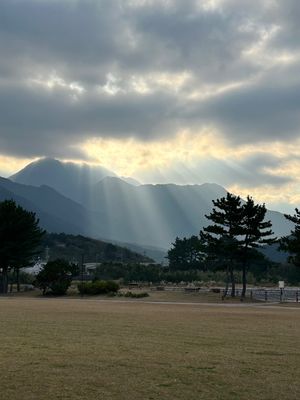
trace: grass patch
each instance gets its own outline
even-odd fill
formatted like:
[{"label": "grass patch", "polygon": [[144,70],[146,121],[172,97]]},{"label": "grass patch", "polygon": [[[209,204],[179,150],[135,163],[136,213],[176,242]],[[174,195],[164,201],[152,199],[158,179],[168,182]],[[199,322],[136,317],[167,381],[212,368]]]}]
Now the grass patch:
[{"label": "grass patch", "polygon": [[298,309],[238,307],[234,308],[215,306],[132,303],[127,301],[106,301],[71,299],[31,299],[23,297],[17,298],[0,299],[0,332],[1,354],[0,360],[1,394],[6,400],[78,399],[176,399],[269,400],[275,398],[297,399],[300,395],[299,377],[300,373],[300,314]]}]

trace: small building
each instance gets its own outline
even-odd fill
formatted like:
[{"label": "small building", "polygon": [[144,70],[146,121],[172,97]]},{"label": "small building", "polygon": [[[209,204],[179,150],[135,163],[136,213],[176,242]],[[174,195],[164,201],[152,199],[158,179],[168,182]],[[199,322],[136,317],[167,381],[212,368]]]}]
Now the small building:
[{"label": "small building", "polygon": [[98,262],[93,262],[89,263],[85,263],[83,264],[84,268],[84,270],[85,274],[90,275],[94,272],[99,265],[100,265],[102,264]]}]

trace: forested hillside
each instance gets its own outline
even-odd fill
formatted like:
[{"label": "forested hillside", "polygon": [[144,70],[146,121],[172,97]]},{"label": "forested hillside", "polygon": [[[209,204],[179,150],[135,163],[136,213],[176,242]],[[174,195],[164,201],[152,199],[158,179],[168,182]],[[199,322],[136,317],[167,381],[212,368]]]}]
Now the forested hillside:
[{"label": "forested hillside", "polygon": [[63,258],[73,262],[81,262],[82,254],[84,257],[84,262],[110,262],[110,261],[127,263],[132,262],[151,262],[151,259],[142,255],[132,251],[127,248],[102,241],[89,238],[79,235],[75,236],[75,235],[47,233],[43,239],[41,247],[41,258],[45,258],[49,257],[50,260],[54,260],[58,258]]}]

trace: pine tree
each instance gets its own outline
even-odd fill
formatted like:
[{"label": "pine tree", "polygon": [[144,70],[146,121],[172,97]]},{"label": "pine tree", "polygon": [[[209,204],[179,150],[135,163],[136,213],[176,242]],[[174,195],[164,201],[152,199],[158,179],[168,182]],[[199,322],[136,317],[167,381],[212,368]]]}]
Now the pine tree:
[{"label": "pine tree", "polygon": [[19,206],[12,200],[6,200],[0,203],[0,265],[2,280],[0,287],[0,293],[7,293],[8,287],[8,271],[12,269],[18,270],[23,267],[27,267],[31,265],[34,257],[37,253],[37,248],[44,233],[42,229],[39,228],[39,221],[36,217],[35,213],[27,211],[20,206]]},{"label": "pine tree", "polygon": [[295,265],[296,267],[300,267],[300,211],[297,207],[293,216],[285,214],[285,218],[294,223],[295,225],[294,229],[292,230],[290,235],[282,238],[280,242],[280,249],[289,253],[290,255],[288,259],[290,263]]},{"label": "pine tree", "polygon": [[172,245],[172,248],[168,252],[168,256],[170,269],[175,270],[185,270],[196,269],[200,267],[203,259],[203,254],[201,250],[201,246],[199,238],[194,235],[189,238],[184,237],[183,239],[176,237],[175,241]]},{"label": "pine tree", "polygon": [[247,278],[247,273],[251,261],[259,257],[256,248],[266,244],[273,244],[277,240],[269,236],[273,236],[271,221],[265,221],[266,209],[265,205],[255,204],[252,198],[248,196],[246,201],[243,205],[239,196],[228,193],[226,197],[213,201],[214,207],[212,213],[206,217],[215,223],[203,229],[205,233],[202,233],[202,240],[206,241],[208,253],[213,254],[215,253],[215,257],[219,264],[223,265],[228,278],[225,293],[227,292],[229,278],[232,286],[231,296],[235,296],[235,284],[234,269],[240,267],[242,271],[242,282],[243,286],[242,293],[242,298],[246,296]]},{"label": "pine tree", "polygon": [[277,238],[270,238],[273,234],[271,221],[265,221],[265,217],[267,210],[264,204],[255,204],[252,198],[248,195],[246,203],[242,207],[242,217],[240,229],[241,237],[239,240],[240,251],[241,257],[242,279],[243,288],[241,297],[244,298],[246,294],[247,278],[247,271],[250,265],[250,261],[258,257],[257,251],[255,249],[263,245],[275,243]]},{"label": "pine tree", "polygon": [[213,222],[213,224],[206,227],[200,235],[203,241],[207,243],[207,249],[211,256],[214,254],[216,260],[223,265],[228,278],[225,294],[227,294],[228,281],[231,280],[231,296],[235,297],[235,282],[234,269],[235,263],[239,249],[239,243],[237,238],[241,233],[241,223],[243,212],[243,210],[240,197],[227,192],[227,196],[213,201],[214,207],[210,215],[205,215],[207,219]]}]

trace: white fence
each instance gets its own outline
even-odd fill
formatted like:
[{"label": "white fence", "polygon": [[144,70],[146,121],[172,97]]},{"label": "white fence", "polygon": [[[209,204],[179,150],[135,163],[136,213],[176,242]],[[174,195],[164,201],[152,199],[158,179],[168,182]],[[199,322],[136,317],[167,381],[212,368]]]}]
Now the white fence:
[{"label": "white fence", "polygon": [[[300,289],[274,289],[254,288],[251,289],[247,289],[246,296],[251,299],[256,300],[268,302],[268,301],[273,302],[300,302]],[[240,296],[242,291],[239,287],[236,291],[236,296]]]}]

